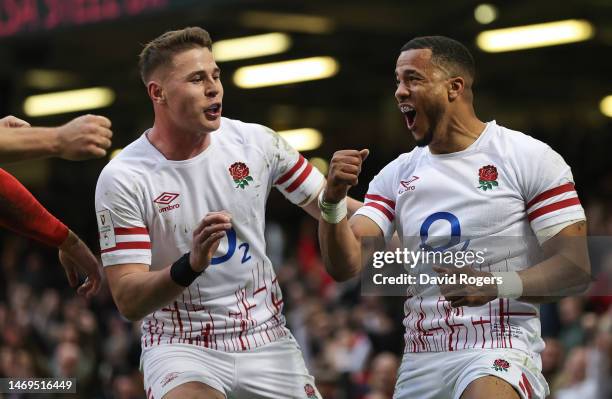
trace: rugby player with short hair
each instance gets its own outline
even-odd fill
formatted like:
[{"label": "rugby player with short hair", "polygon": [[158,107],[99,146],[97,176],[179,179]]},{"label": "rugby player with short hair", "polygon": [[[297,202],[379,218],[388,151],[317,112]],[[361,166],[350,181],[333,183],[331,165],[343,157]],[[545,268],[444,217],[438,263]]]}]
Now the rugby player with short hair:
[{"label": "rugby player with short hair", "polygon": [[[326,188],[320,199],[322,214],[319,225],[320,242],[327,269],[338,281],[358,275],[363,268],[361,242],[367,237],[389,240],[395,231],[411,251],[469,250],[488,245],[487,262],[473,267],[433,267],[432,274],[447,277],[462,275],[486,278],[499,277],[502,283],[477,285],[441,284],[412,290],[405,302],[405,351],[394,394],[396,399],[461,398],[544,398],[550,390],[541,373],[540,353],[545,345],[541,337],[538,303],[587,288],[590,269],[586,247],[586,226],[584,212],[577,195],[571,171],[560,155],[547,145],[523,133],[505,128],[494,121],[482,122],[475,114],[473,105],[474,61],[467,48],[455,40],[439,36],[414,38],[401,48],[395,70],[397,85],[395,95],[400,111],[418,146],[386,165],[370,183],[363,207],[348,221],[344,201],[349,188],[356,184],[367,150],[345,150],[336,152],[331,162]],[[540,262],[532,262],[529,236],[535,236],[533,245],[542,247],[546,258]],[[503,241],[502,237],[521,238]]]},{"label": "rugby player with short hair", "polygon": [[[167,32],[147,44],[140,56],[140,72],[155,112],[154,124],[107,165],[99,177],[96,192],[96,208],[104,269],[115,301],[120,312],[131,321],[142,320],[142,351],[141,362],[147,398],[271,398],[321,398],[305,365],[300,349],[285,325],[282,296],[273,267],[265,252],[264,230],[266,201],[271,188],[275,187],[290,201],[317,218],[320,213],[316,199],[325,182],[324,177],[277,133],[263,126],[222,117],[223,90],[219,68],[211,52],[212,40],[202,28],[190,27],[180,30]],[[349,207],[355,209],[361,204],[352,200]]]}]

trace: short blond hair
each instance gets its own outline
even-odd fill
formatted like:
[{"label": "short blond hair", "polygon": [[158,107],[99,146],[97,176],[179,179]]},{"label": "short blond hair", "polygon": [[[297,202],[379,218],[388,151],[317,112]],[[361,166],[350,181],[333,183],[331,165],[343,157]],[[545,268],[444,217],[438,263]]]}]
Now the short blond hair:
[{"label": "short blond hair", "polygon": [[146,85],[153,72],[160,67],[168,65],[171,62],[174,55],[180,52],[194,48],[207,48],[212,51],[212,41],[208,32],[200,27],[187,27],[180,30],[168,31],[154,39],[145,46],[139,56],[139,69],[142,81]]}]

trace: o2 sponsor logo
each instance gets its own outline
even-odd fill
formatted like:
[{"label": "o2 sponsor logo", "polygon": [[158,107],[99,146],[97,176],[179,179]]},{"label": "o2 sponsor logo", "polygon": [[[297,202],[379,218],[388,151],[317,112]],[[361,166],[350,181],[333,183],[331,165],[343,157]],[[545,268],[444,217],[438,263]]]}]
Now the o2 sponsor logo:
[{"label": "o2 sponsor logo", "polygon": [[226,234],[228,242],[228,248],[226,253],[222,255],[211,259],[211,265],[215,265],[223,263],[227,261],[234,255],[237,250],[242,251],[241,262],[243,264],[250,260],[252,258],[249,252],[250,247],[249,243],[244,242],[237,246],[237,239],[235,230],[232,228],[228,229],[230,230],[226,230]]},{"label": "o2 sponsor logo", "polygon": [[[436,212],[427,217],[421,225],[420,230],[421,248],[428,251],[445,251],[461,243],[461,228],[459,219],[453,214],[449,212]],[[428,245],[429,231],[433,223],[441,220],[450,223],[451,233],[450,238],[446,243],[434,247],[429,244]],[[464,244],[460,251],[465,251],[469,245],[470,240],[464,241]]]}]

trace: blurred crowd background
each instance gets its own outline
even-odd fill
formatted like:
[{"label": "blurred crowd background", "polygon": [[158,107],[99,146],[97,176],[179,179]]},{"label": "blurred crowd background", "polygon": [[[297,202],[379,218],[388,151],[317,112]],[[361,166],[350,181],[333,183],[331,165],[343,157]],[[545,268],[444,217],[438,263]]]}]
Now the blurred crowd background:
[{"label": "blurred crowd background", "polygon": [[[477,65],[475,101],[477,116],[525,132],[551,145],[571,165],[581,200],[587,213],[589,234],[605,241],[612,238],[612,169],[608,150],[612,147],[612,111],[606,114],[602,99],[612,94],[609,73],[612,68],[612,3],[600,0],[578,1],[492,2],[488,19],[477,16],[478,1],[327,1],[89,0],[26,1],[0,0],[0,115],[14,114],[36,125],[58,125],[83,112],[101,113],[113,120],[114,150],[126,145],[152,124],[150,104],[137,74],[136,61],[141,45],[166,30],[197,24],[210,31],[214,40],[283,31],[290,39],[290,46],[282,53],[246,60],[220,62],[225,89],[224,116],[281,129],[316,128],[321,134],[319,143],[301,151],[323,171],[333,151],[345,148],[370,148],[371,153],[353,196],[361,199],[373,175],[386,163],[414,146],[394,103],[394,65],[400,46],[414,36],[439,33],[461,40],[473,51]],[[127,322],[118,314],[107,287],[91,301],[82,300],[69,288],[54,251],[1,230],[0,249],[0,377],[77,377],[79,398],[126,399],[145,398],[139,366],[139,325]],[[273,191],[269,203],[267,234],[268,249],[284,293],[286,318],[325,399],[390,399],[403,349],[403,298],[362,296],[358,280],[336,285],[322,268],[314,221]],[[600,277],[598,290],[541,307],[541,320],[547,347],[542,354],[543,370],[555,399],[611,398],[612,318],[610,284]],[[49,159],[2,166],[14,174],[52,211],[99,252],[93,206],[93,195],[97,176],[108,159],[78,163]],[[585,41],[565,45],[497,53],[486,52],[476,44],[476,36],[483,30],[569,19],[589,20],[593,32]],[[324,79],[255,89],[240,88],[233,75],[241,66],[312,56],[333,56],[339,67],[335,74]],[[113,90],[113,101],[98,109],[43,115],[28,114],[24,102],[31,95],[100,85]],[[612,245],[603,244],[591,253],[595,278],[612,272]],[[63,6],[51,11],[51,4]]]}]

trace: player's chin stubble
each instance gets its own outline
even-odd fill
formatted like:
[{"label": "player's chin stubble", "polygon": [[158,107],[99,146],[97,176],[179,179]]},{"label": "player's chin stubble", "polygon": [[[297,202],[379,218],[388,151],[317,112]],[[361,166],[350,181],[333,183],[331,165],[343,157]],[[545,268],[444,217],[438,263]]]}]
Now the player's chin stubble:
[{"label": "player's chin stubble", "polygon": [[416,140],[416,145],[419,147],[424,147],[430,144],[433,139],[433,133],[432,129],[428,129],[422,138]]},{"label": "player's chin stubble", "polygon": [[424,134],[421,139],[416,139],[416,145],[419,147],[424,147],[428,145],[432,142],[434,137],[434,133],[438,127],[438,123],[441,119],[443,114],[443,108],[438,106],[433,108],[428,113],[426,110],[425,114],[428,120],[431,121],[428,128]]}]

